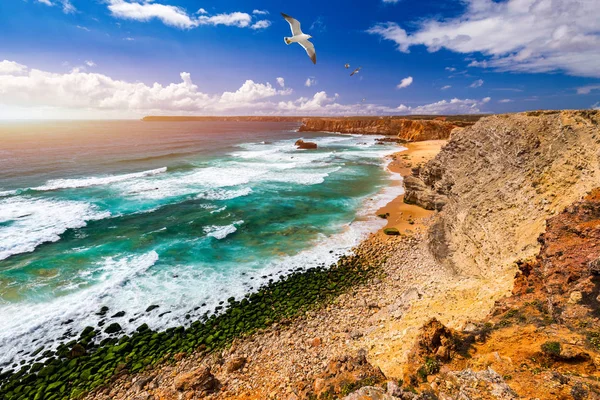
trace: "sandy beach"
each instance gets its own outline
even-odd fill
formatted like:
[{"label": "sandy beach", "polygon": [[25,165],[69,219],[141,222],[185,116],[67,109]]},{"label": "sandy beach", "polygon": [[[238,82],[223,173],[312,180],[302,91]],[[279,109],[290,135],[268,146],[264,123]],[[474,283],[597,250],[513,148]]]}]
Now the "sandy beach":
[{"label": "sandy beach", "polygon": [[[404,202],[404,195],[401,195],[377,211],[377,215],[387,215],[387,224],[380,230],[379,234],[386,236],[383,231],[388,228],[397,228],[401,234],[407,234],[424,231],[425,225],[424,221],[435,212],[426,210],[421,207]],[[444,140],[429,140],[431,141],[413,142],[405,144],[406,150],[396,153],[391,156],[392,160],[388,166],[388,168],[391,172],[400,174],[403,178],[412,174],[412,169],[416,168],[434,157],[447,142]],[[392,184],[403,184],[400,182],[395,182]]]}]

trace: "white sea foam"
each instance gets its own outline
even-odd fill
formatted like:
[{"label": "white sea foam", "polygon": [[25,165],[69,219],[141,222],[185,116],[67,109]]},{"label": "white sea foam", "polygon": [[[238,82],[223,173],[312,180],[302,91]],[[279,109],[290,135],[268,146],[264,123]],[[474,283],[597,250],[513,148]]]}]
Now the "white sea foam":
[{"label": "white sea foam", "polygon": [[135,173],[116,175],[94,177],[90,177],[71,179],[56,179],[46,182],[46,184],[38,187],[32,188],[32,190],[43,191],[47,191],[65,189],[81,188],[86,187],[111,184],[139,178],[152,176],[164,173],[168,170],[166,166],[161,168]]},{"label": "white sea foam", "polygon": [[17,194],[17,190],[10,190],[8,191],[0,191],[0,197],[4,197],[11,196]]},{"label": "white sea foam", "polygon": [[75,321],[69,326],[75,332],[80,332],[86,325],[96,325],[98,317],[93,314],[99,310],[99,305],[108,304],[111,310],[122,309],[130,310],[134,307],[139,307],[140,303],[136,299],[135,291],[142,290],[136,282],[141,281],[146,272],[158,259],[158,255],[154,250],[142,255],[125,257],[109,257],[96,264],[90,266],[87,275],[100,274],[93,286],[41,303],[15,304],[1,305],[0,310],[0,317],[3,327],[0,332],[0,365],[11,360],[20,349],[31,351],[48,341],[46,348],[51,347],[52,339],[59,337],[64,333],[66,327],[60,324],[69,318]]},{"label": "white sea foam", "polygon": [[79,228],[85,226],[87,221],[106,218],[110,216],[110,212],[100,210],[95,206],[86,202],[44,199],[27,197],[12,197],[0,200],[0,223],[4,224],[0,228],[0,261],[16,254],[33,251],[36,247],[45,242],[54,242],[59,240],[62,233],[71,228]]},{"label": "white sea foam", "polygon": [[237,231],[238,226],[245,222],[241,220],[233,223],[229,225],[223,226],[216,226],[216,225],[204,227],[204,231],[208,237],[213,237],[220,240]]},{"label": "white sea foam", "polygon": [[252,189],[248,187],[234,190],[216,189],[210,189],[203,192],[197,195],[196,198],[200,199],[213,200],[230,200],[235,198],[240,197],[246,196],[252,193]]}]

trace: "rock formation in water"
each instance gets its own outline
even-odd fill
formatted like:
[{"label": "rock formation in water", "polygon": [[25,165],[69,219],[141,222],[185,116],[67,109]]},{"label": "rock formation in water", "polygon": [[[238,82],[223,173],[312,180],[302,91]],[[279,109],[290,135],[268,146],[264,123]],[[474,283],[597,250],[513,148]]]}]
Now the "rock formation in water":
[{"label": "rock formation in water", "polygon": [[313,142],[306,142],[301,139],[300,139],[295,142],[295,147],[296,145],[298,149],[317,149],[317,144]]}]

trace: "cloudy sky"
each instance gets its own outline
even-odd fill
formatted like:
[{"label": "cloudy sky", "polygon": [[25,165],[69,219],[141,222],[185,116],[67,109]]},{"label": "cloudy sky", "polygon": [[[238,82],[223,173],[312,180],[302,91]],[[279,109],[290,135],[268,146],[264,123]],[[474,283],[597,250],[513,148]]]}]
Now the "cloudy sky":
[{"label": "cloudy sky", "polygon": [[[280,0],[0,0],[0,119],[45,118],[137,118],[149,114],[234,115],[273,114],[296,115],[427,114],[510,112],[531,109],[600,108],[600,20],[597,0],[352,0],[304,1],[301,6],[292,3],[283,10]],[[318,62],[314,66],[300,46],[284,44],[283,37],[290,35],[289,26],[280,16],[281,11],[300,19],[304,33],[312,34]],[[362,65],[360,72],[350,78],[351,70]]]}]

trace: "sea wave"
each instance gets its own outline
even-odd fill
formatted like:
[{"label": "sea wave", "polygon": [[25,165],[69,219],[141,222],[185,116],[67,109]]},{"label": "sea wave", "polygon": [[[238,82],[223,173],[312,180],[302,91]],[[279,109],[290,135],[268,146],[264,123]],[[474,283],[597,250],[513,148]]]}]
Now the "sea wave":
[{"label": "sea wave", "polygon": [[103,219],[111,216],[110,212],[100,210],[96,206],[86,202],[77,201],[44,199],[38,198],[24,197],[10,197],[0,201],[0,252],[0,261],[14,255],[32,251],[42,243],[59,241],[60,237],[67,229],[80,228],[86,225],[87,221]]},{"label": "sea wave", "polygon": [[129,309],[127,305],[136,304],[135,299],[131,298],[132,286],[137,290],[141,290],[134,282],[158,261],[159,257],[155,250],[147,253],[135,256],[118,256],[105,258],[82,273],[82,278],[88,278],[95,274],[100,276],[95,279],[95,284],[87,288],[41,303],[28,304],[26,308],[27,312],[23,312],[23,304],[13,304],[0,307],[0,318],[3,322],[3,327],[0,331],[0,364],[8,362],[15,357],[20,350],[31,351],[44,344],[48,348],[52,348],[55,344],[53,340],[63,335],[65,328],[62,324],[65,320],[74,320],[69,327],[75,332],[80,332],[86,326],[96,324],[98,318],[95,314],[102,304],[110,303],[112,309]]},{"label": "sea wave", "polygon": [[213,237],[220,240],[237,231],[238,226],[245,222],[241,220],[233,223],[229,225],[223,226],[216,226],[216,225],[204,227],[204,231],[208,237]]},{"label": "sea wave", "polygon": [[31,190],[40,191],[48,191],[66,189],[80,188],[93,186],[104,185],[140,178],[152,176],[164,173],[167,171],[167,167],[161,167],[161,168],[134,173],[96,177],[91,177],[68,179],[58,179],[50,180],[44,185],[32,188]]}]

